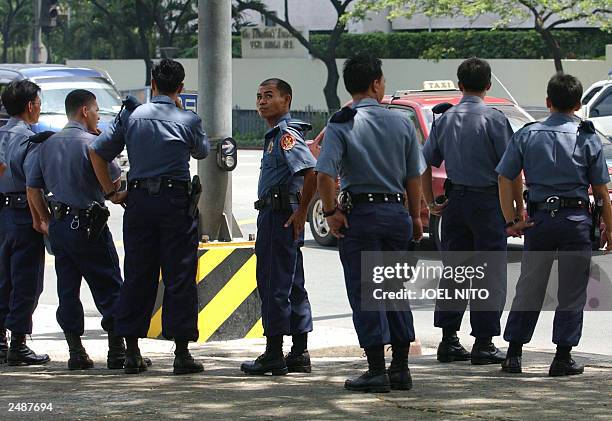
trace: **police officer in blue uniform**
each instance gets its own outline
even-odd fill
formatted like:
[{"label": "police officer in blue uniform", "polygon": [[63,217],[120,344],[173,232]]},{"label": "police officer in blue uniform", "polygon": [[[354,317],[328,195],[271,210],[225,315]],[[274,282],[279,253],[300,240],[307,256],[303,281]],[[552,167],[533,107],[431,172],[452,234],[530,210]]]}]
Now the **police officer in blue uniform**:
[{"label": "police officer in blue uniform", "polygon": [[129,195],[124,216],[125,280],[115,315],[115,334],[126,337],[127,348],[125,371],[127,374],[135,374],[147,369],[141,357],[137,338],[146,337],[159,283],[160,269],[164,284],[164,311],[162,316],[162,336],[175,341],[174,374],[184,374],[203,371],[203,365],[193,359],[188,350],[188,341],[196,341],[198,337],[198,298],[196,280],[198,237],[197,235],[197,192],[200,185],[190,181],[189,156],[203,160],[209,153],[209,140],[202,128],[201,119],[194,112],[182,110],[179,95],[183,88],[184,66],[168,58],[155,65],[152,72],[152,102],[137,107],[128,106],[119,115],[115,123],[95,140],[91,149],[93,167],[107,197],[115,203],[124,203],[128,193],[115,190],[106,166],[126,147],[131,168],[127,178]]},{"label": "police officer in blue uniform", "polygon": [[[344,108],[332,116],[327,127],[316,169],[318,173],[318,188],[323,202],[324,212],[332,233],[339,239],[340,258],[343,266],[348,298],[353,312],[353,320],[361,348],[365,349],[369,370],[361,376],[346,380],[345,389],[369,392],[387,392],[391,389],[407,390],[413,386],[408,365],[409,344],[415,339],[412,313],[409,309],[369,311],[362,310],[361,251],[408,251],[411,239],[420,241],[423,231],[420,215],[421,187],[420,175],[426,170],[414,127],[405,115],[387,109],[379,104],[384,95],[385,85],[381,60],[372,57],[360,56],[346,60],[343,70],[344,85],[353,98],[352,106]],[[339,175],[344,204],[351,204],[339,210],[335,199],[336,179]],[[384,344],[392,344],[392,361],[387,373],[385,363]],[[407,192],[408,212],[403,203]]]},{"label": "police officer in blue uniform", "polygon": [[[580,375],[585,369],[571,358],[571,349],[578,345],[581,336],[591,256],[591,228],[599,229],[598,224],[594,228],[589,211],[589,185],[596,201],[603,202],[602,216],[607,228],[609,240],[612,223],[612,212],[606,183],[610,181],[601,141],[590,121],[576,122],[572,113],[580,108],[583,90],[580,81],[571,75],[559,73],[550,79],[547,89],[547,105],[552,113],[545,121],[528,124],[514,135],[507,150],[498,166],[502,207],[508,224],[518,231],[524,231],[525,241],[520,277],[503,337],[509,342],[507,357],[502,364],[502,370],[512,373],[521,373],[522,346],[531,340],[544,299],[555,251],[558,255],[559,284],[558,289],[558,303],[553,324],[553,341],[558,347],[549,370],[549,376]],[[524,170],[528,192],[528,212],[531,219],[530,223],[514,221],[512,212],[510,180],[514,178]],[[608,240],[607,251],[612,250],[612,243]]]},{"label": "police officer in blue uniform", "polygon": [[[258,200],[255,204],[258,214],[255,250],[257,261],[256,273],[258,290],[262,303],[262,322],[266,339],[266,351],[254,361],[241,364],[241,371],[250,374],[262,375],[269,372],[273,375],[283,375],[289,372],[311,372],[311,364],[307,346],[307,335],[312,329],[311,309],[305,286],[302,251],[304,236],[303,231],[309,204],[316,190],[316,176],[313,169],[316,162],[304,140],[304,133],[311,128],[309,124],[291,118],[289,112],[293,93],[290,85],[282,80],[273,77],[260,83],[257,95],[257,110],[270,128],[265,134],[264,149],[258,186]],[[283,335],[292,335],[292,350],[283,357]]]},{"label": "police officer in blue uniform", "polygon": [[[57,311],[57,320],[64,333],[69,349],[68,369],[73,370],[89,369],[94,366],[80,340],[84,332],[84,316],[82,304],[79,297],[82,277],[87,281],[95,303],[102,316],[102,328],[108,332],[108,368],[123,368],[125,349],[123,339],[113,334],[113,315],[122,283],[119,261],[111,233],[106,223],[108,211],[104,206],[104,197],[90,162],[88,148],[96,137],[99,110],[95,95],[86,90],[79,89],[68,94],[65,100],[66,114],[69,120],[63,130],[42,142],[36,152],[36,158],[26,173],[28,198],[41,220],[41,225],[48,227],[50,242],[55,258],[59,304]],[[112,163],[110,167],[112,178],[119,186],[121,171],[116,164]],[[49,202],[51,209],[50,214],[43,189],[53,194]]]},{"label": "police officer in blue uniform", "polygon": [[[428,168],[423,177],[423,191],[431,214],[441,216],[441,245],[444,265],[448,267],[467,266],[486,267],[484,279],[472,278],[471,289],[487,290],[488,300],[471,300],[470,309],[471,335],[476,337],[471,353],[462,346],[457,335],[468,301],[460,299],[437,300],[434,316],[434,326],[442,328],[443,336],[437,351],[437,361],[446,362],[471,360],[472,364],[489,364],[502,362],[505,355],[492,344],[492,337],[501,335],[500,318],[504,307],[506,291],[506,254],[507,242],[503,216],[499,205],[496,167],[504,152],[513,133],[511,126],[503,113],[486,105],[483,100],[491,85],[491,68],[486,61],[472,57],[460,64],[457,72],[459,87],[464,95],[459,104],[447,110],[436,120],[424,145],[423,152]],[[436,203],[433,196],[431,166],[439,167],[444,162],[448,178],[445,184],[447,200],[442,203]],[[451,297],[455,297],[454,291],[465,286],[451,278],[442,277],[438,288],[448,291]],[[514,211],[516,216],[522,215],[521,181],[519,177],[515,180],[517,206]],[[478,257],[479,251],[488,252]]]},{"label": "police officer in blue uniform", "polygon": [[[26,335],[32,333],[32,316],[43,288],[44,262],[44,248],[42,230],[40,226],[33,224],[33,211],[28,205],[26,197],[25,171],[31,160],[38,145],[27,140],[35,134],[31,131],[31,125],[37,123],[41,110],[40,86],[28,81],[17,81],[9,84],[2,93],[2,103],[7,113],[11,116],[7,124],[0,128],[0,156],[5,168],[4,174],[0,174],[0,363],[7,362],[11,365],[26,365],[43,364],[50,361],[47,354],[38,355],[26,345]],[[6,329],[12,332],[10,349],[7,342]]]}]

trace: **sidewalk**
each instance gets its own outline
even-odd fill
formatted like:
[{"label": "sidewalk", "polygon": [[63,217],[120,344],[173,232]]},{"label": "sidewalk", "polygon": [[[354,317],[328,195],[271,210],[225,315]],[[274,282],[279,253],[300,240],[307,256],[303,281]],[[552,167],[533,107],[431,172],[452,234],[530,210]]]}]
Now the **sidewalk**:
[{"label": "sidewalk", "polygon": [[[92,371],[66,371],[67,349],[61,333],[52,331],[35,335],[29,343],[38,352],[49,352],[53,361],[47,365],[35,367],[16,367],[0,366],[0,419],[59,420],[104,419],[120,420],[213,419],[352,419],[453,420],[470,419],[493,420],[557,420],[564,419],[597,420],[612,419],[612,356],[576,354],[576,359],[587,365],[584,375],[565,378],[548,378],[547,373],[553,354],[526,349],[524,355],[524,374],[511,376],[501,372],[498,366],[472,366],[467,362],[440,365],[432,354],[410,358],[415,389],[409,391],[393,391],[387,394],[364,394],[345,391],[343,385],[345,379],[360,372],[367,364],[357,348],[339,346],[343,334],[324,330],[312,335],[313,373],[271,377],[251,377],[240,372],[239,366],[244,359],[253,358],[264,350],[264,341],[260,339],[212,343],[192,346],[193,354],[204,363],[206,371],[202,375],[172,376],[173,344],[166,341],[142,340],[142,353],[153,360],[154,366],[144,374],[133,376],[105,369],[106,337],[97,325],[99,318],[89,317],[86,324],[85,346],[97,365]],[[53,403],[53,412],[8,412],[9,402]],[[424,347],[424,354],[433,350]],[[54,324],[49,320],[47,328]]]}]

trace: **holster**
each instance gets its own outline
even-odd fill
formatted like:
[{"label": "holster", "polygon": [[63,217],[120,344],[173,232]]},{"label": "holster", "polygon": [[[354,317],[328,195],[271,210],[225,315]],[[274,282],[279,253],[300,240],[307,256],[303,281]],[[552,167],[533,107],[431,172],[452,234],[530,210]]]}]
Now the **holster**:
[{"label": "holster", "polygon": [[452,186],[452,181],[448,178],[447,177],[443,185],[444,193],[447,198],[450,197],[450,193]]},{"label": "holster", "polygon": [[344,190],[339,193],[337,201],[338,201],[338,206],[341,211],[347,214],[351,214],[350,213],[353,208],[353,204],[352,197],[350,192],[346,190]]},{"label": "holster", "polygon": [[289,186],[285,184],[275,186],[270,189],[270,197],[272,210],[280,211],[287,210],[291,210],[291,207],[289,191]]},{"label": "holster", "polygon": [[600,224],[603,208],[603,201],[600,199],[590,204],[590,209],[592,221],[591,231],[590,235],[592,244],[594,249],[599,249],[601,239]]},{"label": "holster", "polygon": [[189,195],[189,200],[188,215],[194,218],[198,215],[198,205],[199,199],[201,195],[202,189],[199,177],[198,175],[194,175],[192,179],[191,184]]},{"label": "holster", "polygon": [[103,230],[107,223],[110,213],[108,209],[97,202],[93,202],[91,206],[86,210],[89,216],[89,220],[87,228],[87,236],[90,241],[94,241],[98,240]]}]

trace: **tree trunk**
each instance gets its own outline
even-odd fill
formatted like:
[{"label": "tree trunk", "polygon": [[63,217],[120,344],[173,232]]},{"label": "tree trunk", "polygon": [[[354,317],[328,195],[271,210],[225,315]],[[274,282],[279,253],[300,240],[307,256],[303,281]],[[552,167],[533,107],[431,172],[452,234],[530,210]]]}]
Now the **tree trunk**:
[{"label": "tree trunk", "polygon": [[147,87],[151,86],[151,75],[152,65],[149,45],[148,40],[146,34],[146,25],[144,13],[144,6],[141,0],[136,0],[136,11],[138,26],[138,31],[140,42],[140,46],[142,57],[145,63],[146,71],[145,82],[145,86]]},{"label": "tree trunk", "polygon": [[339,79],[339,75],[335,58],[334,59],[335,54],[322,60],[324,63],[327,70],[327,77],[326,84],[323,91],[325,96],[328,111],[333,112],[337,111],[341,107],[339,98],[337,94],[337,88]]},{"label": "tree trunk", "polygon": [[4,63],[8,63],[8,50],[10,43],[10,38],[9,31],[5,31],[7,32],[3,32],[3,36],[2,57],[2,62]]},{"label": "tree trunk", "polygon": [[539,28],[541,29],[536,29],[542,37],[545,43],[551,51],[553,56],[556,72],[563,72],[563,67],[562,63],[561,50],[559,44],[552,34],[552,33],[549,29]]}]

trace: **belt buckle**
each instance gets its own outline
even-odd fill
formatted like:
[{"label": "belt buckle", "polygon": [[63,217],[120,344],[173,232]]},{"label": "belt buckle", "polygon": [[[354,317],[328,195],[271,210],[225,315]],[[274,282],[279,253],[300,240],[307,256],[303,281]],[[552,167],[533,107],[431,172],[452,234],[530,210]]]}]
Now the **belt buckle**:
[{"label": "belt buckle", "polygon": [[[558,196],[551,196],[546,199],[545,203],[553,205],[558,204],[560,204],[560,197]],[[559,208],[555,209],[551,209],[550,211],[550,215],[553,219],[555,217],[557,212],[558,212]]]}]

